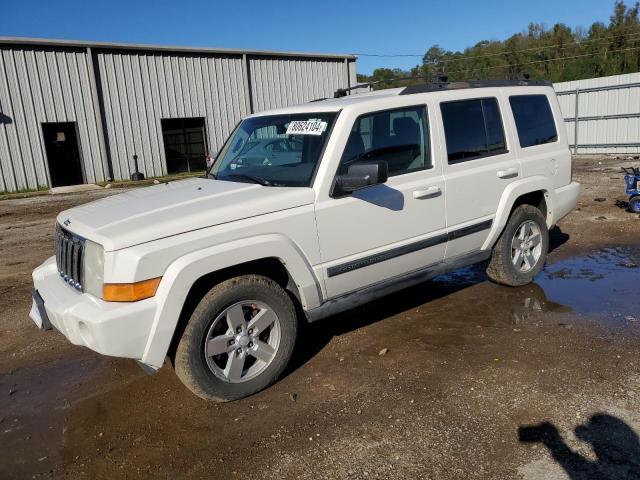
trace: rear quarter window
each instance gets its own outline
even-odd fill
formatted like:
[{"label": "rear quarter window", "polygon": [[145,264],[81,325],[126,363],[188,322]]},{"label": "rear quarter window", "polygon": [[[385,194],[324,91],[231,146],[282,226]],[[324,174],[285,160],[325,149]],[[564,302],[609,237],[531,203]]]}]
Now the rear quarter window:
[{"label": "rear quarter window", "polygon": [[509,100],[515,120],[520,146],[525,148],[543,144],[556,142],[558,138],[556,127],[553,115],[548,99],[546,95],[519,95],[517,96],[510,96]]}]

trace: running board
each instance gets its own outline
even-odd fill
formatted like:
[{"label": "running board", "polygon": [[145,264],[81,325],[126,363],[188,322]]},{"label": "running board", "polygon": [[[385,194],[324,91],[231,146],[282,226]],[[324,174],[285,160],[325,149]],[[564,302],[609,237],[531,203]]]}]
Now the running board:
[{"label": "running board", "polygon": [[306,318],[310,323],[357,307],[374,300],[426,281],[444,273],[481,262],[489,258],[492,250],[485,251],[478,251],[452,258],[409,273],[405,275],[398,276],[326,301],[320,306],[305,312]]}]

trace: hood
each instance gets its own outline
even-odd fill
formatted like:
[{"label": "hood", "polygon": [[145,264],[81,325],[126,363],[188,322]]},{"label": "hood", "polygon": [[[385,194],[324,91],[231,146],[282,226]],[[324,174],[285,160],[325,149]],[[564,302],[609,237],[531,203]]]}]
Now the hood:
[{"label": "hood", "polygon": [[193,178],[136,189],[120,194],[108,197],[64,211],[57,216],[58,222],[73,233],[101,244],[107,252],[186,232],[313,203],[315,194],[311,188],[286,187],[267,187],[255,184],[222,181],[200,178]]}]

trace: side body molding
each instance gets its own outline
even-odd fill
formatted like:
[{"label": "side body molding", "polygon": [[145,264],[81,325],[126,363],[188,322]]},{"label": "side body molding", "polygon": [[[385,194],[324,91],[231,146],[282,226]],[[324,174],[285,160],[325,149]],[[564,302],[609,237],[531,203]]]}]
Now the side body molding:
[{"label": "side body molding", "polygon": [[251,261],[269,257],[280,259],[297,286],[303,307],[309,309],[319,306],[321,302],[320,284],[304,255],[297,245],[284,235],[276,234],[267,234],[242,239],[189,253],[173,262],[166,270],[155,297],[158,304],[156,313],[142,359],[143,363],[159,368],[163,363],[167,353],[187,296],[195,281],[205,275],[222,269]]},{"label": "side body molding", "polygon": [[543,191],[547,205],[547,225],[550,229],[554,224],[553,203],[553,187],[547,177],[540,175],[525,178],[521,180],[510,183],[505,189],[500,200],[493,225],[489,234],[482,247],[482,250],[490,249],[494,245],[507,222],[512,208],[517,198],[528,193],[539,191]]}]

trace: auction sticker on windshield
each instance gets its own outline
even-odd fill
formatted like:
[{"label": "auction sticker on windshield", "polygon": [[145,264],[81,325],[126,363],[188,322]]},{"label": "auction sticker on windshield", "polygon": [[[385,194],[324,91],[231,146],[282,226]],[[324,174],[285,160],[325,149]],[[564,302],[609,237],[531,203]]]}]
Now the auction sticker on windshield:
[{"label": "auction sticker on windshield", "polygon": [[294,121],[290,122],[287,128],[286,135],[321,135],[326,129],[328,123],[318,119],[311,119],[304,121]]}]

